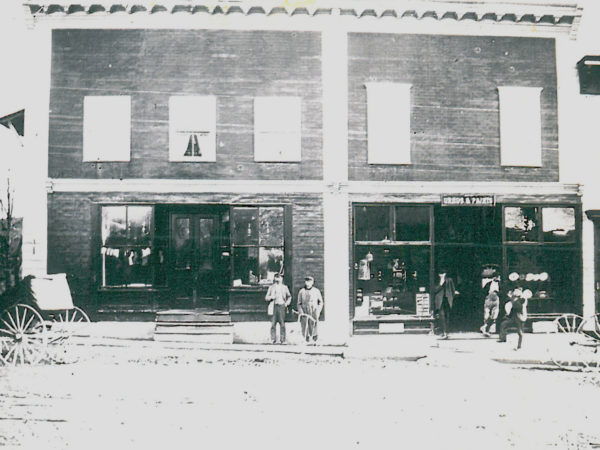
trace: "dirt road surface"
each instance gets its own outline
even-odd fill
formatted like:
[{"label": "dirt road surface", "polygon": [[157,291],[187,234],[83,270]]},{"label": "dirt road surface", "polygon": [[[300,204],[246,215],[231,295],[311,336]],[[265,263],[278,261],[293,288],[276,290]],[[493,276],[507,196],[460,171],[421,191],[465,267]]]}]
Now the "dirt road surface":
[{"label": "dirt road surface", "polygon": [[500,363],[471,355],[431,355],[414,362],[379,358],[359,359],[289,355],[263,355],[178,349],[97,346],[86,350],[85,357],[75,364],[0,368],[0,447],[35,449],[110,449],[251,448],[262,449],[331,448],[490,449],[593,448],[600,443],[600,372],[575,373]]}]

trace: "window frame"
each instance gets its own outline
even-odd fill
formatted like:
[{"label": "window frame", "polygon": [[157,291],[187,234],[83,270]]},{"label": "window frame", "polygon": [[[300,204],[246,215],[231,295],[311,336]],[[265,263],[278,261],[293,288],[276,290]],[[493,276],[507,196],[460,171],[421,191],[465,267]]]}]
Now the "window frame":
[{"label": "window frame", "polygon": [[[253,98],[253,144],[254,162],[265,163],[298,163],[302,161],[302,127],[303,123],[302,116],[303,98],[300,96],[273,95],[275,96],[258,96]],[[279,108],[284,109],[288,107],[293,107],[294,111],[285,110],[282,114],[290,113],[298,117],[292,117],[298,121],[289,125],[289,129],[283,130],[272,129],[265,125],[269,120],[273,107],[272,102],[280,102]],[[260,147],[264,137],[271,137],[276,136],[288,136],[284,145],[291,147],[285,149],[285,152],[275,156],[275,150]],[[286,101],[291,103],[284,107]],[[261,117],[266,113],[267,117]]]},{"label": "window frame", "polygon": [[[434,205],[426,203],[371,203],[353,203],[352,226],[352,236],[353,242],[357,245],[432,245],[434,237]],[[396,206],[418,207],[427,208],[429,215],[429,235],[428,240],[396,240]],[[389,210],[388,213],[388,228],[390,239],[377,241],[367,240],[356,240],[356,233],[357,228],[356,219],[356,209],[362,207],[376,207],[379,206],[387,206]]]},{"label": "window frame", "polygon": [[[98,257],[99,271],[100,275],[98,285],[99,290],[103,291],[114,290],[153,290],[159,287],[166,287],[166,285],[160,285],[156,283],[157,273],[157,268],[154,259],[157,249],[155,243],[155,204],[143,203],[102,203],[98,205],[98,222],[99,226],[98,241],[98,248],[95,253]],[[111,248],[117,248],[121,250],[125,248],[129,249],[134,248],[139,249],[150,248],[151,252],[150,257],[150,274],[151,284],[137,285],[128,284],[114,285],[105,284],[105,265],[104,258],[102,254],[102,248],[106,247],[102,241],[103,213],[103,208],[108,207],[126,207],[126,229],[128,229],[128,213],[127,211],[129,207],[149,207],[151,211],[149,244],[129,244],[116,246]]]},{"label": "window frame", "polygon": [[[216,135],[218,106],[217,97],[213,95],[174,95],[169,97],[168,105],[169,113],[169,121],[168,156],[169,162],[173,162],[212,163],[216,162]],[[208,130],[189,131],[190,137],[195,136],[196,143],[198,143],[198,139],[197,135],[206,133],[208,136],[207,143],[209,144],[208,148],[203,156],[186,156],[175,149],[176,140],[175,133],[183,132],[177,124],[174,116],[181,113],[174,111],[179,108],[183,108],[184,102],[199,102],[199,104],[190,106],[188,103],[188,108],[195,106],[210,108],[210,112],[204,112],[203,115],[207,121]]]},{"label": "window frame", "polygon": [[[260,248],[271,249],[276,248],[282,250],[283,258],[284,280],[288,281],[291,274],[291,256],[287,237],[288,231],[288,220],[287,205],[279,204],[245,204],[243,205],[230,205],[229,215],[230,219],[229,223],[231,240],[230,243],[231,254],[230,263],[230,273],[231,277],[229,285],[229,289],[250,289],[265,288],[273,284],[271,283],[260,283]],[[261,245],[260,236],[260,208],[281,208],[283,224],[282,229],[282,239],[283,241],[281,246],[265,246]],[[256,249],[257,261],[257,269],[258,283],[243,284],[240,286],[234,286],[233,282],[236,278],[234,269],[235,259],[235,248],[251,248]],[[257,211],[257,231],[258,235],[256,244],[234,244],[234,210],[237,209],[250,209],[255,208]]]},{"label": "window frame", "polygon": [[[128,162],[131,160],[131,119],[132,107],[131,96],[127,95],[91,95],[83,97],[82,128],[82,162]],[[102,153],[105,148],[109,147],[114,148],[115,142],[115,133],[106,133],[102,130],[98,131],[98,127],[104,126],[96,122],[107,120],[108,117],[109,125],[113,124],[117,124],[122,127],[123,141],[118,144],[120,148],[119,157],[113,157],[118,153],[113,150],[110,157],[104,157]],[[99,135],[105,138],[110,137],[111,141],[107,143],[97,141]],[[127,115],[127,123],[121,125],[120,119],[125,117]],[[100,105],[100,99],[104,102],[116,102],[112,105],[108,104]],[[114,111],[120,111],[119,108],[125,108],[119,113]],[[95,109],[101,107],[102,111]]]}]

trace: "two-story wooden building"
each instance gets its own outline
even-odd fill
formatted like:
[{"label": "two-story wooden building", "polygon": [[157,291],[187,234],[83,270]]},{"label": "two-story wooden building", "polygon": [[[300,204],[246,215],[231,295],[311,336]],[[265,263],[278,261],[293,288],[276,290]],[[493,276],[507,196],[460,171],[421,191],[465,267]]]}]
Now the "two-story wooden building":
[{"label": "two-story wooden building", "polygon": [[459,292],[453,322],[457,329],[476,329],[482,313],[481,283],[485,268],[495,267],[508,289],[518,285],[531,291],[530,310],[534,318],[582,310],[582,210],[579,186],[560,183],[557,86],[562,43],[574,37],[582,11],[574,5],[432,1],[395,3],[348,1],[298,5],[263,2],[236,2],[120,5],[116,4],[27,5],[34,37],[39,43],[40,86],[32,89],[31,119],[38,132],[31,142],[43,156],[38,163],[49,179],[39,199],[48,217],[28,232],[43,243],[48,273],[67,272],[76,302],[113,316],[175,308],[215,308],[228,310],[233,320],[266,320],[265,290],[279,272],[296,295],[306,275],[312,275],[325,294],[325,324],[340,341],[353,332],[394,331],[428,328],[433,316],[431,291],[442,268],[455,278]]}]

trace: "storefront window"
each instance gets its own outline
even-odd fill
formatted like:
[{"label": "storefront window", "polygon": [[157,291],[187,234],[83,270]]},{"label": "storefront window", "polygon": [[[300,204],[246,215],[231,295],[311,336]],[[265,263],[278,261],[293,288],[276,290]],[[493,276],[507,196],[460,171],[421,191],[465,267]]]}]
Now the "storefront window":
[{"label": "storefront window", "polygon": [[430,233],[430,208],[418,206],[395,206],[395,230],[396,232],[395,241],[430,241]]},{"label": "storefront window", "polygon": [[381,241],[391,239],[390,226],[390,206],[357,206],[355,210],[355,223],[356,233],[355,237],[356,241]]},{"label": "storefront window", "polygon": [[544,242],[575,242],[575,237],[576,224],[575,219],[575,208],[553,207],[544,207],[542,210],[542,217]]},{"label": "storefront window", "polygon": [[111,287],[143,287],[152,285],[152,256],[153,252],[151,242],[152,206],[104,206],[102,210],[102,231],[101,235],[102,243],[101,253],[102,261],[102,286]]},{"label": "storefront window", "polygon": [[272,284],[276,273],[283,273],[284,267],[284,220],[283,207],[233,207],[231,215],[233,234],[233,287],[252,285],[261,285]]},{"label": "storefront window", "polygon": [[577,270],[577,253],[574,248],[541,247],[533,248],[512,245],[507,248],[507,278],[505,287],[509,290],[519,287],[532,293],[528,306],[528,310],[533,313],[540,312],[546,313],[559,312],[567,312],[574,301],[576,290]]},{"label": "storefront window", "polygon": [[506,241],[511,242],[535,242],[539,240],[539,228],[538,207],[510,207],[508,206],[504,208],[504,215],[506,235]]},{"label": "storefront window", "polygon": [[417,294],[428,295],[429,288],[430,247],[405,245],[392,247],[357,245],[355,249],[357,276],[357,295],[355,309],[357,317],[372,315],[399,314],[415,314],[417,310]]}]

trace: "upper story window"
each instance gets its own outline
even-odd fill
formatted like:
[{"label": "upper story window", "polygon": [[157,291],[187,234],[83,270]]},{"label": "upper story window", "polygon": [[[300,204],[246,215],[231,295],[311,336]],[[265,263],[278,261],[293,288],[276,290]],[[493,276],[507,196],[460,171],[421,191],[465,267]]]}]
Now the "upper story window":
[{"label": "upper story window", "polygon": [[216,96],[174,96],[169,98],[169,161],[176,162],[216,162]]},{"label": "upper story window", "polygon": [[254,102],[254,158],[256,162],[301,162],[301,97],[255,97]]},{"label": "upper story window", "polygon": [[410,119],[411,113],[410,84],[385,82],[366,83],[367,95],[368,160],[368,164],[411,164],[410,137]]},{"label": "upper story window", "polygon": [[130,132],[131,100],[129,96],[85,96],[83,106],[83,161],[88,162],[94,161],[117,162],[130,162]]},{"label": "upper story window", "polygon": [[542,166],[541,133],[541,115],[540,98],[542,87],[527,87],[499,86],[500,124],[501,166],[515,166],[538,167]]}]

